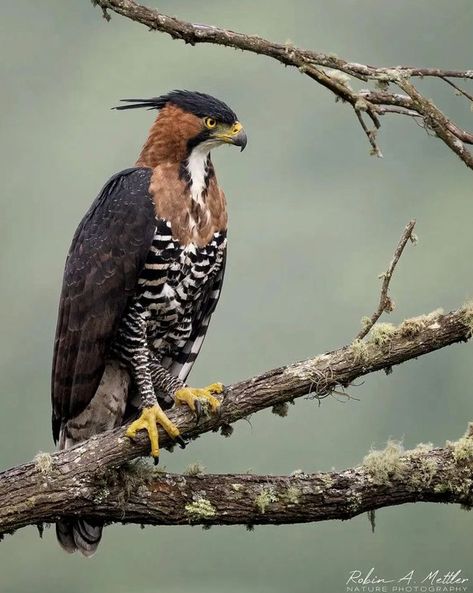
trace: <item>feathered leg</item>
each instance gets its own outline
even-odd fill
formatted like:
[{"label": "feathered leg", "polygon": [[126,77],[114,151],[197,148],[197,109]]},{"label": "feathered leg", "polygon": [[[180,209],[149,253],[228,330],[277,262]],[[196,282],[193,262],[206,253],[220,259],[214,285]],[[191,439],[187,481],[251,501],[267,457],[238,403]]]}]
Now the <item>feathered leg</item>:
[{"label": "feathered leg", "polygon": [[157,463],[159,455],[158,423],[175,440],[182,446],[186,446],[179,430],[169,419],[158,403],[155,391],[162,391],[179,405],[186,403],[191,409],[199,414],[202,408],[201,401],[208,403],[213,412],[219,407],[219,401],[211,394],[223,392],[222,384],[213,384],[207,388],[201,389],[193,389],[186,386],[179,378],[172,375],[153,358],[148,345],[147,326],[150,315],[139,302],[136,302],[119,329],[117,337],[112,348],[113,353],[129,367],[139,394],[142,412],[139,418],[130,424],[126,432],[127,437],[134,438],[138,430],[147,430],[151,445],[151,454]]}]

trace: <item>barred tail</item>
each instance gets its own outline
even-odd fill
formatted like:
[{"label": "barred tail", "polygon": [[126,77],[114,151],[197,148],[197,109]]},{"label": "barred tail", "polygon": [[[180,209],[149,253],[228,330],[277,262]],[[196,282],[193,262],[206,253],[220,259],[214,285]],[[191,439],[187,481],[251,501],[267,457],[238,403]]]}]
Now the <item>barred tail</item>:
[{"label": "barred tail", "polygon": [[59,543],[64,550],[69,553],[73,553],[77,550],[87,557],[92,556],[96,551],[102,536],[103,522],[88,518],[79,518],[81,519],[62,520],[56,523],[56,535]]}]

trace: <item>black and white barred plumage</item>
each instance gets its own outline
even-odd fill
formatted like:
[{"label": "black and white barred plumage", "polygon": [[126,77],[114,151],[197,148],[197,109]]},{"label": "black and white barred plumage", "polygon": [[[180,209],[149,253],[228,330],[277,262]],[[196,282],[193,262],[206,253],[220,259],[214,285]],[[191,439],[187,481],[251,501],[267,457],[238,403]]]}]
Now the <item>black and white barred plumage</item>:
[{"label": "black and white barred plumage", "polygon": [[[111,351],[116,358],[128,365],[138,365],[138,375],[141,365],[148,365],[154,385],[144,386],[144,391],[150,393],[151,399],[143,403],[151,405],[153,393],[157,390],[166,393],[173,392],[182,387],[196,359],[205,336],[210,319],[218,301],[223,280],[226,245],[226,231],[215,232],[209,244],[203,247],[198,247],[192,243],[184,247],[172,238],[170,222],[157,218],[156,232],[143,269],[138,280],[137,293],[130,302],[119,326],[116,337],[111,346]],[[160,368],[170,372],[164,374]]]}]

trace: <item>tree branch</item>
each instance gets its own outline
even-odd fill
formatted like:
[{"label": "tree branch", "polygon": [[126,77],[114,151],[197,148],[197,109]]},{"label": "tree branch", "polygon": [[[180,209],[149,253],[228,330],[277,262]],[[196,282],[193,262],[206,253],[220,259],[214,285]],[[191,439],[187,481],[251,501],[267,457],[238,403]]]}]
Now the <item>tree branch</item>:
[{"label": "tree branch", "polygon": [[359,340],[363,339],[368,333],[384,312],[392,312],[394,309],[394,303],[388,293],[390,284],[394,271],[408,241],[416,242],[416,238],[413,234],[413,230],[416,224],[416,220],[411,220],[406,226],[400,239],[391,261],[386,272],[380,277],[383,279],[379,302],[377,309],[367,321],[367,322],[355,338]]},{"label": "tree branch", "polygon": [[360,466],[340,472],[305,474],[298,469],[289,476],[258,476],[245,474],[225,475],[179,475],[162,473],[143,463],[131,464],[102,472],[92,480],[86,480],[80,469],[81,464],[69,466],[67,478],[59,478],[57,462],[45,454],[36,457],[36,468],[41,474],[41,489],[35,484],[33,496],[25,495],[17,482],[24,482],[32,469],[24,467],[16,476],[17,484],[2,496],[2,529],[4,533],[28,524],[52,522],[60,515],[70,517],[91,516],[107,522],[135,523],[143,525],[242,525],[300,523],[349,518],[384,507],[416,502],[458,503],[467,508],[473,507],[473,441],[470,428],[468,434],[455,442],[448,442],[444,448],[432,448],[426,444],[404,452],[400,443],[390,442],[384,450],[369,452]]},{"label": "tree branch", "polygon": [[[380,67],[349,62],[330,54],[297,48],[290,44],[278,44],[254,35],[248,35],[208,25],[191,23],[162,14],[158,10],[138,4],[132,0],[92,0],[92,4],[100,6],[105,17],[110,20],[108,10],[147,26],[149,30],[167,33],[174,39],[179,39],[192,45],[200,43],[216,44],[270,57],[287,66],[292,66],[332,92],[337,99],[350,104],[370,143],[372,155],[382,156],[376,138],[380,123],[379,117],[388,114],[399,114],[422,119],[425,129],[430,130],[448,146],[468,167],[473,169],[473,156],[464,144],[473,144],[473,133],[463,129],[442,113],[436,105],[421,94],[410,80],[418,78],[434,78],[453,87],[455,91],[469,100],[472,96],[449,79],[473,80],[473,70],[444,70],[436,68],[421,68],[408,66]],[[350,79],[374,83],[375,89],[353,90]],[[407,94],[389,92],[390,85],[397,86]],[[371,129],[363,119],[364,112],[375,126]]]},{"label": "tree branch", "polygon": [[[357,510],[416,500],[450,500],[465,503],[463,498],[450,499],[451,491],[445,491],[443,498],[430,489],[423,489],[420,494],[407,493],[408,488],[375,490],[365,480],[366,475],[355,470],[331,475],[337,487],[323,505],[319,485],[328,476],[320,475],[296,479],[264,477],[218,476],[188,478],[167,475],[153,478],[146,489],[134,488],[122,507],[116,502],[128,492],[126,486],[107,477],[111,468],[148,453],[150,444],[141,432],[134,443],[124,436],[124,429],[120,428],[97,436],[70,449],[52,454],[41,454],[34,461],[8,470],[0,474],[0,535],[30,524],[53,521],[61,515],[88,513],[112,520],[175,524],[189,522],[189,512],[184,506],[196,502],[193,498],[205,490],[225,493],[234,484],[242,484],[249,497],[268,484],[281,496],[282,489],[292,486],[304,493],[306,485],[308,499],[298,509],[298,513],[306,503],[312,505],[307,514],[302,513],[300,521],[350,517],[343,498],[348,490],[353,490],[350,480],[359,485],[354,490],[364,503]],[[393,366],[455,343],[469,340],[473,332],[473,305],[469,304],[445,315],[437,311],[405,321],[397,327],[386,324],[374,326],[367,340],[354,343],[317,357],[272,370],[226,388],[220,416],[203,418],[197,426],[193,415],[181,409],[173,410],[168,415],[190,439],[204,432],[221,429],[227,435],[230,424],[264,408],[282,405],[306,394],[324,398],[339,386],[346,387],[358,377]],[[233,506],[226,509],[215,499],[211,505],[229,512],[226,520],[221,512],[215,522],[256,523],[254,504],[249,508],[245,497],[239,501],[234,496]],[[275,506],[271,508],[276,513],[260,518],[260,522],[284,522],[284,512],[290,522],[295,520],[293,509]],[[444,460],[448,469],[450,461],[445,451],[431,453],[433,459]],[[160,442],[164,447],[172,445],[170,438],[160,430]],[[174,498],[180,490],[181,507]]]},{"label": "tree branch", "polygon": [[[133,443],[125,435],[123,427],[94,437],[70,449],[51,454],[39,453],[32,462],[7,470],[0,474],[0,535],[29,525],[55,521],[60,517],[87,515],[105,520],[149,524],[235,524],[292,523],[346,518],[385,506],[421,501],[453,502],[470,507],[473,503],[473,445],[472,430],[464,437],[439,449],[421,446],[405,453],[397,443],[389,443],[385,451],[369,453],[360,467],[343,471],[308,475],[297,472],[290,476],[208,475],[184,476],[158,473],[143,462],[132,464],[127,463],[149,451],[148,437],[141,432]],[[413,221],[406,228],[384,279],[379,306],[369,323],[368,330],[352,343],[314,358],[281,367],[227,387],[224,392],[220,416],[202,417],[198,424],[190,413],[182,409],[172,410],[168,416],[190,440],[212,429],[228,436],[234,422],[267,407],[281,413],[287,403],[307,394],[319,399],[348,386],[357,378],[384,369],[387,373],[393,366],[455,343],[468,341],[473,333],[473,302],[447,314],[437,311],[405,321],[398,326],[374,323],[390,303],[388,292],[391,276],[413,229]],[[447,82],[459,92],[458,86],[443,79],[449,78],[472,79],[473,71],[460,72],[401,67],[381,68],[351,63],[328,55],[272,43],[263,39],[217,28],[180,21],[129,0],[96,0],[107,18],[109,9],[188,43],[214,43],[266,55],[298,69],[351,105],[376,154],[380,154],[376,141],[380,114],[393,113],[419,118],[472,169],[473,159],[463,144],[473,141],[473,135],[454,124],[412,84],[411,78],[431,76]],[[379,83],[383,89],[353,91],[347,77]],[[172,447],[171,439],[160,430],[161,447]],[[391,93],[384,88],[395,83],[405,94]],[[364,119],[365,113],[375,128],[370,129]]]}]

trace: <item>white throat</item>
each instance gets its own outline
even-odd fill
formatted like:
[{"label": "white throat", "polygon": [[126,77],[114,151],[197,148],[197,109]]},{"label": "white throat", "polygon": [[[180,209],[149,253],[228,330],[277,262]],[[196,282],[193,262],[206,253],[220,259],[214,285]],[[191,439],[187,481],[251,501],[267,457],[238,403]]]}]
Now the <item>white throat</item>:
[{"label": "white throat", "polygon": [[187,161],[187,169],[190,179],[190,188],[191,198],[201,206],[204,207],[204,200],[203,195],[206,188],[208,169],[208,159],[211,146],[206,142],[203,143],[195,147],[190,154]]}]

